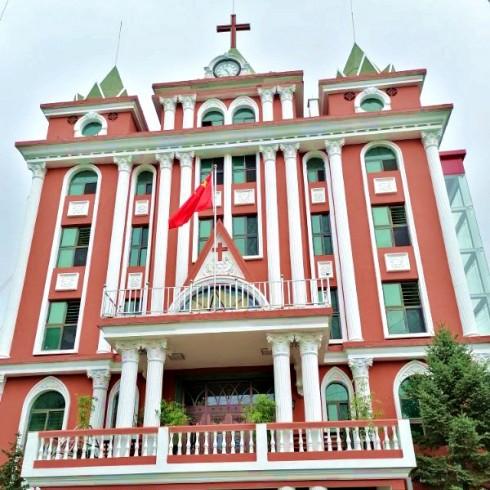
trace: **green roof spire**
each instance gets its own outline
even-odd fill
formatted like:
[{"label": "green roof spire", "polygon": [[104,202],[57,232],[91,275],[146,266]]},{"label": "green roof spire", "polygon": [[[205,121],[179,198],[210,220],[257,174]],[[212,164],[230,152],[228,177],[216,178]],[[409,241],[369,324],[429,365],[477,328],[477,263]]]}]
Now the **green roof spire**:
[{"label": "green roof spire", "polygon": [[[100,83],[96,82],[87,95],[86,98],[104,98],[126,96],[127,92],[120,76],[117,66],[114,66]],[[79,94],[75,94],[75,100],[84,100],[83,96]]]},{"label": "green roof spire", "polygon": [[377,74],[381,72],[390,72],[394,71],[394,66],[390,64],[385,70],[381,70],[372,62],[369,59],[356,42],[354,44],[350,53],[343,71],[338,70],[337,75],[338,78],[350,76],[357,76],[365,74]]}]

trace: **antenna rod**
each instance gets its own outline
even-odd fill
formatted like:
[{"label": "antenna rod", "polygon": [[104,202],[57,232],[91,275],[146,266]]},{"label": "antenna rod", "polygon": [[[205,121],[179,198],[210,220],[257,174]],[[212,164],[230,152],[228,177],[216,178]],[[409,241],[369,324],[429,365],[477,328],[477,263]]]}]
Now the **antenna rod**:
[{"label": "antenna rod", "polygon": [[122,27],[123,22],[121,19],[120,25],[118,37],[116,50],[115,59],[115,66],[117,65],[119,53],[120,43]]},{"label": "antenna rod", "polygon": [[2,21],[6,10],[9,2],[9,0],[6,0],[6,1],[0,14],[0,21]]},{"label": "antenna rod", "polygon": [[356,42],[356,36],[355,23],[353,5],[353,0],[350,0],[351,14],[352,26],[353,36],[353,40],[355,44]]}]

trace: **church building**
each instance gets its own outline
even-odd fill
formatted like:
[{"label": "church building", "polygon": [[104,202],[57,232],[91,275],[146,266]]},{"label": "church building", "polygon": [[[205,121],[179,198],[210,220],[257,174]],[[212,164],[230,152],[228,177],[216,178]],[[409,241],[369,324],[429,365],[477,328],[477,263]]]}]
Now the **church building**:
[{"label": "church building", "polygon": [[[409,490],[414,487],[409,476],[416,464],[412,433],[421,430],[417,403],[404,392],[409,376],[426,371],[426,349],[442,323],[480,358],[490,358],[490,277],[464,173],[464,150],[440,152],[439,148],[453,105],[421,105],[426,69],[395,70],[392,64],[380,70],[355,43],[343,69],[318,82],[318,93],[304,96],[303,71],[255,71],[237,47],[237,32],[251,29],[231,15],[231,24],[217,27],[231,37],[230,50],[212,59],[199,79],[153,83],[153,103],[160,122],[159,130],[149,130],[138,97],[127,93],[116,67],[84,97],[78,93],[73,101],[41,104],[48,126],[46,139],[15,143],[33,176],[17,266],[0,335],[0,448],[7,448],[18,435],[25,452],[22,474],[29,486],[42,489],[235,490],[257,489],[292,490]],[[197,211],[181,226],[169,228],[169,219],[198,191],[211,184],[213,206]],[[270,401],[276,415],[269,420],[251,420],[251,407]],[[173,413],[175,422],[161,423],[162,399]]]}]

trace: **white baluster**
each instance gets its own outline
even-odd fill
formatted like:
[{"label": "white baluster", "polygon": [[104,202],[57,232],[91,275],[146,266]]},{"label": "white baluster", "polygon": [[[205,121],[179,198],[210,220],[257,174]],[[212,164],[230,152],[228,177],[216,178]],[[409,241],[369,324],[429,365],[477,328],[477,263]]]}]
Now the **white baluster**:
[{"label": "white baluster", "polygon": [[352,450],[351,442],[350,431],[349,427],[346,427],[346,450],[350,451],[351,450]]},{"label": "white baluster", "polygon": [[137,433],[135,439],[134,456],[136,457],[140,455],[139,451],[140,445],[140,435],[138,434]]},{"label": "white baluster", "polygon": [[41,437],[39,440],[39,446],[37,458],[39,460],[43,460],[44,446],[45,443],[44,438]]},{"label": "white baluster", "polygon": [[360,428],[356,427],[354,429],[354,450],[361,450],[361,442],[359,433],[359,429]]},{"label": "white baluster", "polygon": [[64,460],[68,459],[69,451],[69,449],[70,437],[66,437],[64,440],[64,445],[63,458]]},{"label": "white baluster", "polygon": [[125,437],[124,435],[125,445],[125,450],[124,455],[125,457],[129,457],[130,453],[131,440],[131,436],[130,435],[126,435]]},{"label": "white baluster", "polygon": [[107,458],[112,458],[113,456],[113,436],[109,434],[108,439],[107,454]]},{"label": "white baluster", "polygon": [[61,442],[62,438],[58,437],[57,440],[56,448],[55,459],[57,460],[61,459]]},{"label": "white baluster", "polygon": [[204,454],[207,455],[209,454],[209,439],[208,441],[209,434],[206,430],[204,433]]},{"label": "white baluster", "polygon": [[312,431],[308,429],[306,429],[307,439],[307,451],[310,452],[313,450],[312,437]]},{"label": "white baluster", "polygon": [[240,454],[243,454],[244,452],[244,432],[242,429],[240,432],[240,441],[239,445],[240,449]]},{"label": "white baluster", "polygon": [[381,450],[381,442],[379,434],[379,430],[378,427],[375,427],[374,429],[374,433],[375,449],[377,450]]},{"label": "white baluster", "polygon": [[272,428],[270,431],[270,437],[271,453],[275,453],[276,451],[275,434],[275,432]]},{"label": "white baluster", "polygon": [[284,452],[284,430],[280,430],[279,432],[278,430],[279,438],[279,451],[280,453]]},{"label": "white baluster", "polygon": [[77,435],[74,440],[73,450],[72,455],[72,459],[76,459],[78,458],[78,454],[79,438]]},{"label": "white baluster", "polygon": [[94,436],[90,436],[90,459],[94,459],[95,445],[95,438]]},{"label": "white baluster", "polygon": [[328,428],[326,429],[327,433],[327,449],[328,451],[332,451],[332,441],[330,433],[330,428]]},{"label": "white baluster", "polygon": [[383,445],[385,450],[389,450],[391,447],[391,445],[388,432],[388,427],[383,425],[384,439]]},{"label": "white baluster", "polygon": [[149,434],[147,434],[142,436],[143,437],[142,441],[143,443],[142,452],[142,456],[146,456],[148,455],[148,451],[149,441],[150,437],[153,437]]},{"label": "white baluster", "polygon": [[177,451],[177,455],[182,455],[182,432],[178,432],[178,436]]},{"label": "white baluster", "polygon": [[200,432],[196,432],[196,440],[194,450],[194,454],[199,455],[200,453],[200,438],[201,434]]},{"label": "white baluster", "polygon": [[216,431],[217,432],[212,432],[213,436],[213,454],[217,454],[218,452],[218,442],[217,440],[218,436],[218,432]]},{"label": "white baluster", "polygon": [[340,430],[338,426],[336,429],[336,435],[337,447],[337,451],[343,451],[341,438],[340,434]]},{"label": "white baluster", "polygon": [[170,432],[169,437],[169,443],[168,454],[171,455],[173,454],[173,445],[174,433]]},{"label": "white baluster", "polygon": [[51,460],[52,458],[53,443],[53,439],[54,438],[50,437],[48,447],[46,460]]},{"label": "white baluster", "polygon": [[254,431],[252,430],[249,431],[250,436],[249,445],[249,453],[254,453],[254,441],[253,437],[254,435]]},{"label": "white baluster", "polygon": [[393,442],[393,449],[396,450],[400,449],[398,436],[397,432],[397,428],[396,426],[392,426]]},{"label": "white baluster", "polygon": [[185,452],[186,455],[190,455],[191,453],[191,433],[189,432],[187,432],[187,436]]},{"label": "white baluster", "polygon": [[120,457],[121,455],[121,451],[122,437],[120,436],[116,436],[116,446],[115,457]]},{"label": "white baluster", "polygon": [[231,430],[231,454],[235,454],[236,453],[235,444],[235,435],[236,435],[234,430]]},{"label": "white baluster", "polygon": [[303,434],[302,429],[300,428],[298,429],[299,443],[299,452],[304,452]]},{"label": "white baluster", "polygon": [[289,431],[288,430],[289,438],[289,452],[294,452],[294,439],[293,434],[294,436],[294,431],[293,429]]},{"label": "white baluster", "polygon": [[365,427],[364,429],[365,433],[365,438],[366,450],[371,450],[371,443],[369,433],[369,427]]}]

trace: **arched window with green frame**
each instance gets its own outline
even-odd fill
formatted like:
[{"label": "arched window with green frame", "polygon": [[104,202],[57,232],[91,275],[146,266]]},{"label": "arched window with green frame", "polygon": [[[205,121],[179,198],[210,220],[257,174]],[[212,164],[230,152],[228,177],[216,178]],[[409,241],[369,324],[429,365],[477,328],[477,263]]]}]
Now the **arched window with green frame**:
[{"label": "arched window with green frame", "polygon": [[63,429],[63,424],[65,409],[65,400],[62,394],[57,391],[46,391],[37,397],[32,406],[29,416],[28,431],[59,430]]},{"label": "arched window with green frame", "polygon": [[252,123],[256,121],[254,112],[251,108],[245,107],[241,108],[240,108],[234,112],[233,117],[233,124]]},{"label": "arched window with green frame", "polygon": [[88,194],[95,194],[97,187],[97,182],[98,178],[96,173],[91,170],[87,170],[76,173],[73,177],[70,182],[68,193],[68,195],[73,196],[83,195]]},{"label": "arched window with green frame", "polygon": [[212,126],[219,126],[224,125],[224,116],[222,112],[218,110],[209,110],[211,111],[206,112],[202,119],[202,125],[203,127]]},{"label": "arched window with green frame", "polygon": [[410,421],[411,428],[413,436],[422,434],[423,430],[421,416],[420,405],[418,400],[409,395],[409,386],[412,381],[410,377],[404,380],[399,386],[398,393],[400,405],[400,409],[402,418],[411,420]]},{"label": "arched window with green frame", "polygon": [[307,168],[307,174],[308,182],[323,182],[326,180],[325,169],[325,165],[324,161],[320,158],[310,158],[307,162],[306,166]]},{"label": "arched window with green frame", "polygon": [[381,146],[377,146],[368,150],[365,155],[365,161],[366,169],[367,173],[371,173],[398,170],[397,158],[393,150],[387,147]]},{"label": "arched window with green frame", "polygon": [[326,388],[325,398],[326,400],[327,417],[329,421],[350,420],[350,409],[349,394],[347,389],[342,383],[332,382]]},{"label": "arched window with green frame", "polygon": [[152,193],[153,180],[153,176],[152,172],[148,171],[144,171],[139,174],[137,178],[136,189],[136,195],[147,195]]}]

